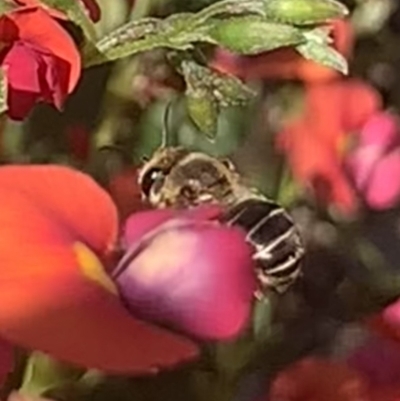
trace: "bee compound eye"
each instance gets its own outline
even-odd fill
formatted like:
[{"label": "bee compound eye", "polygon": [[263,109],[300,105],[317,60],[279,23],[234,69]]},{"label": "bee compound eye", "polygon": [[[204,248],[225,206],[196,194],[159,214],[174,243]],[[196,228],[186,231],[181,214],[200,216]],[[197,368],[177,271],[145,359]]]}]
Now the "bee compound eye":
[{"label": "bee compound eye", "polygon": [[156,182],[164,178],[165,177],[164,173],[161,169],[157,168],[152,168],[144,175],[142,180],[141,187],[143,194],[147,197],[149,196],[152,188]]}]

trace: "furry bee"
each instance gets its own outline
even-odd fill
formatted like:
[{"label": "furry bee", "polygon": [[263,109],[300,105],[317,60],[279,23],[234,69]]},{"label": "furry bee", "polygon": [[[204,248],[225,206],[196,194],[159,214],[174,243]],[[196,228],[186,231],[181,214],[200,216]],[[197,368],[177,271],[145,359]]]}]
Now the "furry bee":
[{"label": "furry bee", "polygon": [[246,239],[254,248],[253,257],[261,293],[273,290],[279,293],[284,293],[295,281],[301,275],[301,263],[304,252],[304,248],[298,231],[291,217],[281,206],[244,184],[233,164],[228,160],[220,160],[200,152],[192,152],[180,147],[161,146],[142,167],[139,174],[139,182],[144,198],[157,208],[173,207],[182,208],[190,208],[201,204],[215,203],[223,206],[226,212],[223,218],[223,223],[240,227],[247,233]]}]

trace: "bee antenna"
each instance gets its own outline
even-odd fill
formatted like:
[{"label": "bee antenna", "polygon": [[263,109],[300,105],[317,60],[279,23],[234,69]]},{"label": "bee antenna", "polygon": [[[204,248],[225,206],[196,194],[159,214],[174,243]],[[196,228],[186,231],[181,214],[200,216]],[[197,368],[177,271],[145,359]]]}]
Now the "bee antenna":
[{"label": "bee antenna", "polygon": [[165,148],[169,145],[168,141],[170,138],[169,122],[172,109],[173,101],[174,100],[170,100],[166,106],[164,113],[163,120],[162,139],[161,144],[161,148]]}]

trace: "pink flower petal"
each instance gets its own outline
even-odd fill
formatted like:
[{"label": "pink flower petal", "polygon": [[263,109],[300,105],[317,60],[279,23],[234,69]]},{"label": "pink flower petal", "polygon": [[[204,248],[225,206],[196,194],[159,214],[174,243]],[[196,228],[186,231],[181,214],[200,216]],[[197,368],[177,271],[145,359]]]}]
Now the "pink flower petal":
[{"label": "pink flower petal", "polygon": [[374,209],[386,209],[394,206],[400,200],[400,149],[393,152],[381,160],[379,162],[374,169],[369,182],[365,195],[367,203]]},{"label": "pink flower petal", "polygon": [[384,321],[390,325],[399,329],[400,329],[400,299],[399,299],[387,307],[386,307],[382,313],[382,317]]},{"label": "pink flower petal", "polygon": [[249,245],[245,243],[243,233],[236,229],[223,227],[211,222],[200,222],[193,219],[182,218],[169,220],[139,242],[134,242],[116,270],[115,274],[120,291],[131,311],[145,318],[169,325],[174,328],[203,339],[220,339],[235,336],[243,328],[249,317],[255,286],[255,281],[251,256],[252,251]]},{"label": "pink flower petal", "polygon": [[398,120],[395,116],[385,112],[375,113],[371,118],[370,117],[360,132],[360,146],[374,145],[381,149],[386,149],[394,142],[399,142],[400,138]]},{"label": "pink flower petal", "polygon": [[124,228],[124,238],[127,243],[130,244],[141,239],[143,235],[156,228],[161,224],[174,217],[183,216],[187,216],[199,220],[211,220],[216,218],[221,214],[221,210],[218,206],[210,205],[197,207],[197,209],[181,211],[183,210],[163,209],[144,211],[132,214],[126,221]]}]

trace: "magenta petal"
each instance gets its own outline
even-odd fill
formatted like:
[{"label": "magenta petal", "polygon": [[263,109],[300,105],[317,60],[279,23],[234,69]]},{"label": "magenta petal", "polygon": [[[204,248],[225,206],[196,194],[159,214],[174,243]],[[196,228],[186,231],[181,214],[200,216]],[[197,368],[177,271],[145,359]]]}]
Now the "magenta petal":
[{"label": "magenta petal", "polygon": [[154,229],[160,225],[176,215],[176,211],[169,209],[162,209],[158,210],[152,210],[135,213],[128,217],[125,223],[123,235],[123,241],[128,245],[140,240],[145,234]]},{"label": "magenta petal", "polygon": [[357,149],[350,155],[347,158],[346,163],[348,167],[354,181],[359,191],[363,192],[366,185],[368,185],[368,181],[371,175],[376,164],[382,156],[382,151],[379,147],[373,146],[364,146]]},{"label": "magenta petal", "polygon": [[7,77],[10,85],[17,90],[29,92],[40,93],[41,85],[39,78],[39,72],[42,67],[40,57],[36,51],[22,42],[16,42],[5,56],[3,63],[7,71]]},{"label": "magenta petal", "polygon": [[134,243],[130,254],[125,257],[116,271],[116,280],[120,291],[131,311],[143,318],[158,322],[202,339],[221,339],[233,337],[243,328],[249,317],[255,285],[250,246],[246,243],[242,232],[233,228],[228,228],[208,222],[199,222],[187,219],[174,219],[159,227],[153,235],[140,243]]},{"label": "magenta petal", "polygon": [[217,218],[221,213],[221,208],[213,205],[207,205],[198,207],[192,210],[184,210],[162,209],[151,210],[135,213],[128,217],[125,223],[123,236],[126,243],[130,244],[141,239],[143,235],[154,229],[171,218],[181,216],[187,216],[196,220],[211,220]]},{"label": "magenta petal", "polygon": [[382,318],[388,325],[393,327],[397,329],[400,329],[400,299],[397,299],[397,300],[385,308],[382,312]]},{"label": "magenta petal", "polygon": [[374,169],[369,181],[368,188],[365,194],[366,200],[370,207],[377,209],[384,209],[392,207],[396,205],[400,198],[400,150],[396,150],[378,162]]},{"label": "magenta petal", "polygon": [[398,121],[396,117],[386,112],[375,113],[371,118],[370,117],[360,132],[360,146],[368,146],[372,145],[377,147],[382,150],[386,149],[397,140],[398,142],[400,138],[398,130]]},{"label": "magenta petal", "polygon": [[7,77],[9,87],[8,102],[9,109],[8,113],[12,119],[21,120],[26,116],[40,97],[40,83],[39,78],[40,60],[34,51],[33,51],[22,44],[17,42],[7,54],[3,62]]}]

